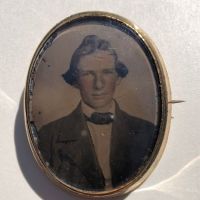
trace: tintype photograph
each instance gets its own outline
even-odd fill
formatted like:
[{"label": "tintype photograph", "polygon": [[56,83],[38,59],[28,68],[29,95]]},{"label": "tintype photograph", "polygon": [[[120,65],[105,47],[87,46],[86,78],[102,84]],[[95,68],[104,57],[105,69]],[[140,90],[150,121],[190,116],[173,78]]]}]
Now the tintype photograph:
[{"label": "tintype photograph", "polygon": [[63,22],[46,37],[36,53],[29,74],[27,94],[27,116],[30,129],[29,134],[39,162],[48,172],[49,176],[53,176],[56,180],[67,187],[80,191],[99,192],[112,191],[121,187],[126,187],[134,183],[147,172],[157,155],[164,136],[161,129],[166,125],[160,124],[164,115],[163,106],[164,105],[159,70],[154,57],[141,36],[133,29],[113,19],[106,17],[88,17],[81,19],[75,18],[74,21]]}]

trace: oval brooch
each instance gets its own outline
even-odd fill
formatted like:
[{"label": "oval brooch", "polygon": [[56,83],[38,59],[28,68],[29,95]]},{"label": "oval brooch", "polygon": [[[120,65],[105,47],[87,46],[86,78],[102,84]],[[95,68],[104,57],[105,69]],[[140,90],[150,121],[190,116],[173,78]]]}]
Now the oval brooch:
[{"label": "oval brooch", "polygon": [[137,188],[151,173],[160,159],[166,144],[171,115],[170,96],[170,90],[164,64],[155,46],[146,34],[134,24],[117,15],[103,12],[87,12],[77,14],[65,19],[54,27],[44,38],[37,49],[31,62],[28,74],[24,98],[25,110],[25,121],[29,143],[35,158],[39,165],[50,179],[63,188],[82,197],[111,197],[125,194]]}]

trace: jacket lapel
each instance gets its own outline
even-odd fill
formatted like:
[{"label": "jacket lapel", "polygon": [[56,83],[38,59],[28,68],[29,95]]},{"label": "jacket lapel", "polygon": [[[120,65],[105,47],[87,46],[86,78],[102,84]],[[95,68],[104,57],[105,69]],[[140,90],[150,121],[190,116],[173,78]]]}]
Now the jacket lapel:
[{"label": "jacket lapel", "polygon": [[60,130],[60,135],[57,141],[57,144],[65,144],[62,147],[63,154],[67,155],[79,169],[91,185],[98,187],[96,188],[103,187],[104,187],[104,178],[96,157],[92,141],[86,121],[81,111],[80,105],[79,105],[76,110],[72,113],[70,117],[73,118],[74,124],[72,129],[70,131],[67,123],[63,123],[62,130]]},{"label": "jacket lapel", "polygon": [[[125,181],[129,174],[131,169],[130,160],[130,149],[134,148],[133,140],[134,141],[135,134],[134,130],[133,130],[127,126],[127,122],[117,104],[116,105],[116,114],[112,129],[111,148],[110,159],[110,163],[112,175],[112,183],[114,187],[118,186],[119,185],[124,181]],[[128,136],[132,135],[131,136],[131,137]]]}]

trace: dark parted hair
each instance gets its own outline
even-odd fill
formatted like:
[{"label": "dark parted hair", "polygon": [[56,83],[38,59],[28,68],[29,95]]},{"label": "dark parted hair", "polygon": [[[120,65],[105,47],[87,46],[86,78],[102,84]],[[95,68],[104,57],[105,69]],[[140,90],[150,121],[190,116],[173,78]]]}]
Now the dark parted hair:
[{"label": "dark parted hair", "polygon": [[78,70],[77,68],[81,57],[94,53],[97,50],[109,51],[114,58],[115,62],[115,69],[119,77],[125,77],[128,73],[128,69],[123,63],[118,60],[118,57],[115,50],[113,49],[108,41],[101,39],[95,35],[89,35],[85,37],[80,45],[75,51],[72,56],[70,66],[67,72],[62,75],[64,79],[68,84],[72,85],[76,84],[77,79],[78,75]]}]

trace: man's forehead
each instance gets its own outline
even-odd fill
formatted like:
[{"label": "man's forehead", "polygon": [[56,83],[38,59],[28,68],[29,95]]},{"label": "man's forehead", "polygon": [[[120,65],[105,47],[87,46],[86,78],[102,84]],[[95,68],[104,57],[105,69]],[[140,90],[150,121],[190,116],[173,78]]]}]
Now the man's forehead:
[{"label": "man's forehead", "polygon": [[80,60],[79,65],[82,66],[86,66],[94,64],[98,64],[99,66],[99,64],[114,65],[115,60],[114,56],[111,52],[107,51],[99,50],[91,54],[86,55],[80,58]]}]

